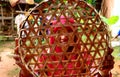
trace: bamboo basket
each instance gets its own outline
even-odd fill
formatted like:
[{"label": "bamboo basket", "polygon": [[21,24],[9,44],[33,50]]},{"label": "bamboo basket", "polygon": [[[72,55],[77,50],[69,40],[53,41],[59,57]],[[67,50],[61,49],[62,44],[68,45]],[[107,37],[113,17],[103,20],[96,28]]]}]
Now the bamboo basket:
[{"label": "bamboo basket", "polygon": [[16,47],[15,52],[18,56],[16,60],[16,62],[21,68],[21,77],[73,77],[110,77],[110,71],[113,67],[114,61],[113,63],[113,58],[111,55],[112,51],[113,51],[110,44],[110,36],[107,25],[101,20],[100,16],[97,12],[92,6],[81,0],[69,0],[67,1],[61,0],[57,2],[53,0],[50,0],[46,2],[43,2],[35,6],[30,12],[26,19],[20,26],[20,32],[17,40],[16,41]]}]

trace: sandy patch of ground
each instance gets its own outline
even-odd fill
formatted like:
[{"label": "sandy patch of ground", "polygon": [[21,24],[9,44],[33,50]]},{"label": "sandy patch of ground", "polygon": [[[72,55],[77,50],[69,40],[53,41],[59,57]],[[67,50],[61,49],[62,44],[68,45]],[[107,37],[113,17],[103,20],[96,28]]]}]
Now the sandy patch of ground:
[{"label": "sandy patch of ground", "polygon": [[113,77],[120,77],[120,60],[116,61],[115,60],[114,68],[112,70]]},{"label": "sandy patch of ground", "polygon": [[[12,57],[11,55],[13,50],[8,48],[3,49],[3,52],[0,53],[1,58],[0,65],[0,77],[10,77],[12,76],[8,74],[10,74],[12,70],[16,69],[18,67],[15,63],[15,61]],[[16,77],[15,75],[14,77]]]}]

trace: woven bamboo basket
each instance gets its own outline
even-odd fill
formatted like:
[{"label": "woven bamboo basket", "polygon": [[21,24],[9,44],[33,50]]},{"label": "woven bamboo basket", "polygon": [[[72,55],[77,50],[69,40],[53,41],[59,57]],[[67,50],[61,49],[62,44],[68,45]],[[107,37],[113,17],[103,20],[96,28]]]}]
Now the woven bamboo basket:
[{"label": "woven bamboo basket", "polygon": [[22,77],[26,76],[27,77],[97,77],[110,77],[110,71],[113,67],[114,61],[113,63],[113,58],[111,55],[112,51],[113,51],[110,44],[110,37],[107,25],[101,20],[100,16],[93,7],[86,3],[86,2],[79,0],[69,0],[67,1],[61,0],[58,2],[52,0],[49,1],[40,3],[40,4],[35,6],[31,11],[24,22],[20,24],[20,32],[18,38],[15,52],[18,56],[17,60],[16,58],[16,62],[21,68],[21,73],[25,74],[20,76]]}]

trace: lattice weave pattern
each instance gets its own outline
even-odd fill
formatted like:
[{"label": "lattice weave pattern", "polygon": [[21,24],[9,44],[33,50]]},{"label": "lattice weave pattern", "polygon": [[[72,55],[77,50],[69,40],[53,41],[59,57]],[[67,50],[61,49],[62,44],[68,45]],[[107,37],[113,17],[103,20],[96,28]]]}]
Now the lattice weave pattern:
[{"label": "lattice weave pattern", "polygon": [[60,2],[56,2],[51,0],[47,2],[43,2],[43,3],[38,5],[32,10],[30,14],[27,18],[24,23],[21,24],[19,39],[19,54],[21,58],[21,61],[27,70],[33,74],[33,76],[40,77],[88,77],[92,77],[102,66],[105,56],[108,51],[109,45],[109,36],[108,32],[107,27],[101,19],[99,15],[95,10],[95,9],[83,1],[75,0],[69,0],[65,2],[61,0]]}]

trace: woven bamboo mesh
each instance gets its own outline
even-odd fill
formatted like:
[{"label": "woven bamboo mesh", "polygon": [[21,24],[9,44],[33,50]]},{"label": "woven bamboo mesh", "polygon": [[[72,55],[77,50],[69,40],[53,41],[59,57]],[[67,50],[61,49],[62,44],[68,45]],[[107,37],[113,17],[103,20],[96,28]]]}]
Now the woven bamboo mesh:
[{"label": "woven bamboo mesh", "polygon": [[26,69],[36,77],[88,77],[93,77],[93,76],[102,66],[105,59],[106,54],[110,45],[109,42],[109,36],[108,32],[107,27],[101,19],[99,15],[95,10],[95,9],[85,2],[84,1],[74,0],[69,0],[65,2],[61,0],[60,2],[55,2],[51,0],[38,5],[30,12],[30,14],[27,18],[24,23],[21,24],[20,32],[19,37],[19,53],[22,64],[24,65]]}]

